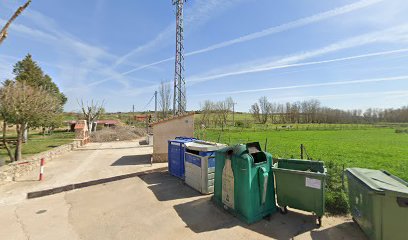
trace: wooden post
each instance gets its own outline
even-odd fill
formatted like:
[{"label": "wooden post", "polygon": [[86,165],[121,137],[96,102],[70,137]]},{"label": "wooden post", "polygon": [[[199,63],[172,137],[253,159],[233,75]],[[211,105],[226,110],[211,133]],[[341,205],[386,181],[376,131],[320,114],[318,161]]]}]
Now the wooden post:
[{"label": "wooden post", "polygon": [[266,137],[264,150],[266,153],[267,149],[268,137],[267,139]]}]

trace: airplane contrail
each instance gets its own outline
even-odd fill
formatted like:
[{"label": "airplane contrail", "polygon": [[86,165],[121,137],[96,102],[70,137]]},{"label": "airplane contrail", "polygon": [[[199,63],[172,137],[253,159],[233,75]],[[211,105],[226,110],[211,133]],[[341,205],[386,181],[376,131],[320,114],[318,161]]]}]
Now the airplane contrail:
[{"label": "airplane contrail", "polygon": [[[388,55],[401,53],[408,52],[408,48],[403,48],[401,49],[378,52],[358,55],[333,59],[317,61],[306,62],[290,64],[277,65],[271,64],[253,68],[254,67],[249,67],[245,69],[212,75],[208,76],[198,77],[192,77],[188,82],[192,83],[195,82],[199,82],[226,77],[238,75],[258,72],[269,71],[278,69],[282,69],[294,67],[298,67],[314,65],[329,63],[346,61],[371,57]],[[281,62],[282,60],[277,61]]]},{"label": "airplane contrail", "polygon": [[204,96],[227,95],[238,94],[249,93],[253,93],[269,91],[278,90],[296,89],[303,88],[319,87],[326,86],[346,85],[357,84],[371,83],[380,82],[395,81],[408,80],[408,75],[403,75],[401,76],[389,77],[379,78],[365,79],[346,81],[325,82],[321,83],[316,83],[299,85],[295,85],[278,87],[264,88],[244,90],[234,91],[220,92],[212,93],[198,94],[193,96]]},{"label": "airplane contrail", "polygon": [[375,92],[365,92],[351,93],[341,94],[321,95],[301,96],[294,96],[286,97],[274,98],[274,100],[279,100],[292,99],[290,100],[297,99],[325,99],[334,98],[355,97],[367,97],[385,95],[391,95],[392,98],[399,98],[403,97],[408,96],[408,90],[403,90],[401,91],[395,91]]},{"label": "airplane contrail", "polygon": [[[333,17],[352,12],[376,4],[385,0],[362,0],[357,2],[313,15],[308,17],[302,18],[289,22],[276,26],[265,29],[264,30],[252,33],[233,39],[212,45],[208,47],[186,53],[185,56],[191,56],[203,53],[230,46],[232,45],[249,41],[268,36],[274,34],[290,30],[295,28],[300,27],[327,19]],[[134,72],[153,66],[166,62],[173,61],[175,57],[170,57],[165,59],[164,59],[140,66],[129,70],[120,74],[127,75]],[[113,78],[107,78],[90,84],[97,85],[112,79]]]}]

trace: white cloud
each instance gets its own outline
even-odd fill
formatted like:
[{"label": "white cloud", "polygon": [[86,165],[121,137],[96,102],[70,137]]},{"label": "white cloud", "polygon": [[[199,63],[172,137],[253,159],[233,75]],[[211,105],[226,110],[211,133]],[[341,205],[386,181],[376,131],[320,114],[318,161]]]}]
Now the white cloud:
[{"label": "white cloud", "polygon": [[384,1],[385,0],[363,0],[351,4],[336,8],[331,10],[307,17],[303,18],[277,26],[273,27],[249,34],[230,40],[213,45],[202,49],[187,53],[186,56],[189,56],[207,52],[226,47],[236,44],[245,42],[253,40],[274,34],[286,31],[314,23],[351,12],[362,9],[377,3]]},{"label": "white cloud", "polygon": [[[186,53],[185,57],[204,53],[227,47],[237,44],[258,39],[263,37],[297,28],[345,14],[365,8],[385,0],[362,0],[357,2],[313,15],[308,17],[302,18],[276,26],[252,33],[233,39],[215,44],[201,49]],[[146,44],[139,47],[117,60],[114,66],[121,64],[125,59],[139,52],[149,49],[153,46],[155,46],[162,40],[164,35],[168,36],[168,33],[174,31],[174,23],[170,26],[169,26],[153,40]],[[173,61],[175,57],[171,57],[161,60],[143,65],[122,73],[124,75],[169,61]],[[203,10],[197,10],[201,14],[193,15],[192,19],[200,18],[198,16],[205,15],[218,5],[214,3],[219,1],[208,1],[207,7],[197,7],[197,9],[205,9]]]},{"label": "white cloud", "polygon": [[309,84],[297,85],[278,87],[264,88],[234,91],[218,92],[214,93],[198,94],[195,96],[210,96],[221,95],[219,96],[225,95],[240,94],[249,93],[253,93],[269,91],[280,90],[296,89],[305,88],[311,88],[327,86],[351,85],[358,84],[363,84],[381,82],[386,82],[397,81],[408,80],[408,75],[401,76],[390,77],[378,78],[365,79],[355,80],[343,81],[327,82],[315,83]]},{"label": "white cloud", "polygon": [[277,69],[297,66],[308,65],[331,62],[340,61],[353,60],[351,59],[366,57],[366,55],[357,56],[316,62],[295,64],[303,60],[318,57],[327,54],[343,50],[374,43],[385,42],[407,42],[408,38],[408,24],[401,25],[384,30],[372,32],[343,40],[326,46],[321,48],[296,54],[281,58],[280,60],[267,61],[261,64],[253,64],[253,62],[249,63],[245,66],[240,65],[237,69],[225,71],[224,69],[219,69],[217,73],[209,75],[210,74],[205,74],[188,78],[190,82],[200,82],[217,79],[234,76],[245,74],[261,72]]},{"label": "white cloud", "polygon": [[[23,15],[25,19],[29,20],[29,26],[18,23],[13,23],[10,28],[10,34],[19,34],[25,38],[43,43],[46,43],[49,51],[55,50],[59,54],[58,62],[49,63],[41,61],[37,61],[42,65],[60,69],[57,76],[53,76],[56,81],[63,84],[59,86],[66,92],[73,89],[84,91],[90,75],[98,76],[102,79],[107,78],[113,79],[124,87],[129,87],[129,82],[125,77],[109,67],[106,63],[111,60],[117,59],[117,56],[107,51],[102,47],[87,43],[81,40],[64,30],[51,18],[33,9],[31,9]],[[140,65],[125,61],[127,65],[136,66]],[[3,78],[5,73],[12,70],[9,68],[2,72]],[[6,20],[0,19],[0,24],[4,24]],[[8,60],[14,63],[16,59]],[[70,87],[64,89],[64,85]]]},{"label": "white cloud", "polygon": [[[234,4],[243,0],[196,0],[192,7],[188,7],[189,1],[185,6],[185,11],[184,24],[186,27],[193,26],[190,28],[196,28],[206,22],[211,18],[214,13],[222,11],[229,6]],[[115,67],[123,63],[127,59],[133,56],[143,52],[149,51],[158,47],[166,42],[175,35],[175,21],[173,21],[153,39],[142,45],[130,51],[126,54],[117,59],[113,65]],[[164,62],[172,60],[172,58],[168,58],[155,63],[147,64],[142,67],[138,67],[127,72],[132,72],[158,64]]]},{"label": "white cloud", "polygon": [[408,95],[408,90],[399,90],[401,91],[396,91],[368,92],[364,92],[352,93],[342,94],[320,95],[298,96],[283,97],[279,98],[275,98],[273,99],[277,101],[280,100],[292,100],[290,101],[301,99],[317,99],[321,100],[326,99],[334,99],[355,98],[361,98],[376,97],[385,96],[388,98],[392,97],[395,98],[402,98]]}]

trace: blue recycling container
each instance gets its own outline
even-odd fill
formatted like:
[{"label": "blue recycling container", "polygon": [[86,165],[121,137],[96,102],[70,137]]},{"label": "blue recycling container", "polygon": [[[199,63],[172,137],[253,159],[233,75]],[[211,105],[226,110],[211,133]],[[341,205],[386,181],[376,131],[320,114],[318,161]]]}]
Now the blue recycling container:
[{"label": "blue recycling container", "polygon": [[184,159],[185,155],[185,145],[183,144],[190,142],[197,140],[198,139],[193,138],[183,137],[176,137],[176,139],[172,140],[168,140],[168,170],[170,174],[179,178],[184,179],[185,173]]}]

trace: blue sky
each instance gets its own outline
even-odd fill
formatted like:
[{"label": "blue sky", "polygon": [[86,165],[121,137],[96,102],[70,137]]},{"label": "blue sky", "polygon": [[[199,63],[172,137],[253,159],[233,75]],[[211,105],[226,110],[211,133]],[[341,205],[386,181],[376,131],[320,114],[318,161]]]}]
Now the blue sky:
[{"label": "blue sky", "polygon": [[[313,98],[318,99],[327,106],[345,109],[376,107],[382,108],[397,107],[408,104],[408,10],[408,2],[404,0],[339,0],[333,1],[311,0],[190,0],[185,5],[185,73],[187,84],[187,110],[197,110],[205,99],[222,100],[231,95],[237,103],[236,110],[245,112],[260,96],[267,96],[270,101],[277,102],[297,101]],[[105,101],[107,111],[131,111],[133,103],[138,111],[152,109],[154,104],[146,105],[161,81],[173,81],[175,42],[175,11],[170,0],[152,1],[118,1],[100,0],[42,1],[34,0],[27,10],[14,23],[9,31],[9,36],[0,47],[0,80],[12,77],[12,65],[29,53],[52,78],[69,99],[65,109],[69,111],[78,111],[77,99]],[[0,0],[0,27],[23,1],[19,0]]]}]

